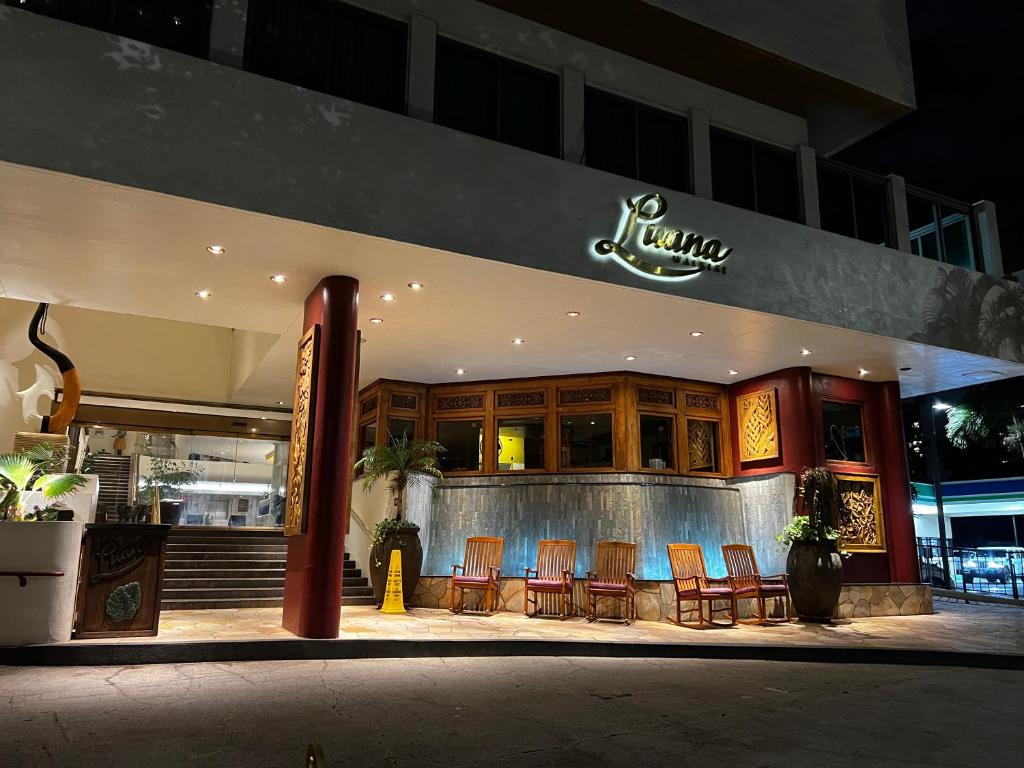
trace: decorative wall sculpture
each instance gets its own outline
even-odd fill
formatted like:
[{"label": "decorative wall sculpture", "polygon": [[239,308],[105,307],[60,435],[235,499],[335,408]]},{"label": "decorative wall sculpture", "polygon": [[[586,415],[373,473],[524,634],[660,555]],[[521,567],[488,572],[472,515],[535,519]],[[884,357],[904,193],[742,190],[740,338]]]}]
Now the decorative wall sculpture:
[{"label": "decorative wall sculpture", "polygon": [[835,474],[841,502],[841,519],[840,532],[842,545],[845,550],[863,552],[886,552],[882,505],[879,481],[877,476],[863,475]]},{"label": "decorative wall sculpture", "polygon": [[316,386],[319,352],[319,325],[315,325],[303,336],[298,348],[291,442],[289,454],[289,464],[285,506],[284,535],[294,535],[304,533],[306,528],[309,477],[312,455],[309,449],[313,436],[313,422],[316,405]]},{"label": "decorative wall sculpture", "polygon": [[440,395],[435,398],[435,411],[468,410],[476,410],[484,408],[484,394],[467,394],[465,395]]},{"label": "decorative wall sculpture", "polygon": [[718,395],[704,393],[685,392],[685,407],[688,409],[719,410]]},{"label": "decorative wall sculpture", "polygon": [[594,388],[578,388],[559,390],[559,404],[565,405],[576,404],[582,404],[600,402],[612,402],[612,391],[611,387],[596,387]]},{"label": "decorative wall sculpture", "polygon": [[779,457],[779,447],[776,402],[776,394],[774,389],[755,392],[737,397],[737,412],[739,427],[739,449],[741,462],[749,462]]},{"label": "decorative wall sculpture", "polygon": [[495,404],[496,408],[504,408],[535,407],[544,406],[546,401],[544,390],[538,391],[514,392],[507,392],[497,393],[495,397]]},{"label": "decorative wall sculpture", "polygon": [[392,393],[390,397],[390,408],[394,409],[417,410],[417,396],[414,394],[400,393]]},{"label": "decorative wall sculpture", "polygon": [[31,344],[54,362],[62,376],[63,393],[61,403],[53,414],[42,416],[40,432],[63,435],[75,417],[81,397],[81,388],[77,369],[69,357],[41,339],[39,335],[44,334],[49,304],[40,303],[30,322],[28,336]]},{"label": "decorative wall sculpture", "polygon": [[689,460],[689,467],[691,471],[715,471],[715,463],[714,426],[712,422],[700,420],[687,420],[687,433]]},{"label": "decorative wall sculpture", "polygon": [[658,389],[642,387],[638,387],[637,392],[638,403],[645,404],[663,405],[671,407],[675,406],[675,394],[673,390]]},{"label": "decorative wall sculpture", "polygon": [[365,400],[361,403],[360,410],[360,414],[363,416],[376,410],[377,408],[377,398],[373,397]]}]

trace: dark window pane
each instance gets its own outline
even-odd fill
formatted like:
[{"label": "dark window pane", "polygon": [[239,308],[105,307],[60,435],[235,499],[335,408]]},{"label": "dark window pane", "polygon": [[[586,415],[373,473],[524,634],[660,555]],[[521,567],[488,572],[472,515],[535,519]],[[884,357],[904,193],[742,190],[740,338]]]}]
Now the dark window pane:
[{"label": "dark window pane", "polygon": [[556,75],[519,64],[444,38],[438,38],[435,83],[435,123],[451,128],[534,151],[556,156],[560,153],[560,112],[559,81]]},{"label": "dark window pane", "polygon": [[360,429],[360,446],[361,452],[376,445],[376,435],[377,431],[376,422],[363,425]]},{"label": "dark window pane", "polygon": [[560,110],[559,81],[557,76],[510,62],[503,62],[501,84],[500,141],[529,150],[553,156],[560,156]]},{"label": "dark window pane", "polygon": [[935,260],[940,259],[935,219],[936,213],[935,206],[929,201],[908,193],[907,198],[908,219],[910,232],[911,249],[914,254]]},{"label": "dark window pane", "polygon": [[407,28],[405,24],[331,0],[250,0],[248,7],[245,70],[325,93],[396,112],[404,112],[407,44]]},{"label": "dark window pane", "polygon": [[795,154],[790,151],[754,144],[757,204],[757,210],[764,214],[796,222],[802,218],[797,179]]},{"label": "dark window pane", "polygon": [[5,4],[51,17],[203,58],[208,57],[212,0],[6,0]]},{"label": "dark window pane", "polygon": [[856,237],[853,200],[849,175],[829,166],[819,164],[818,171],[819,204],[822,228],[827,231],[851,237]]},{"label": "dark window pane", "polygon": [[544,469],[545,421],[542,416],[532,417],[498,419],[498,470]]},{"label": "dark window pane", "polygon": [[415,435],[415,421],[410,419],[394,418],[390,418],[388,424],[389,440],[402,440],[404,437],[410,441],[414,439]]},{"label": "dark window pane", "polygon": [[718,422],[707,420],[687,419],[687,443],[689,470],[693,472],[720,472],[719,427]]},{"label": "dark window pane", "polygon": [[449,421],[437,423],[437,440],[446,450],[438,455],[441,471],[480,471],[481,465],[482,427],[480,421]]},{"label": "dark window pane", "polygon": [[688,191],[690,187],[688,124],[684,118],[637,106],[638,178],[643,181],[676,190]]},{"label": "dark window pane", "polygon": [[578,414],[562,416],[560,420],[561,446],[561,466],[567,468],[600,468],[613,466],[612,416],[607,414]]},{"label": "dark window pane", "polygon": [[632,103],[587,87],[585,94],[585,162],[587,166],[630,178],[636,178],[637,172],[635,108]]},{"label": "dark window pane", "polygon": [[875,183],[861,179],[853,179],[857,232],[857,238],[866,242],[882,245],[890,245],[889,224],[889,210],[887,189],[883,184]]},{"label": "dark window pane", "polygon": [[712,191],[714,200],[750,210],[755,210],[755,186],[751,144],[743,139],[722,131],[712,129],[710,136],[712,171]]},{"label": "dark window pane", "polygon": [[971,236],[970,219],[967,213],[944,206],[940,206],[940,211],[942,218],[942,237],[944,256],[946,263],[972,270],[976,269]]},{"label": "dark window pane", "polygon": [[861,405],[854,404],[823,401],[822,406],[826,460],[863,463],[866,461]]},{"label": "dark window pane", "polygon": [[641,414],[639,419],[640,423],[641,467],[651,469],[674,469],[674,418],[667,416],[645,415]]}]

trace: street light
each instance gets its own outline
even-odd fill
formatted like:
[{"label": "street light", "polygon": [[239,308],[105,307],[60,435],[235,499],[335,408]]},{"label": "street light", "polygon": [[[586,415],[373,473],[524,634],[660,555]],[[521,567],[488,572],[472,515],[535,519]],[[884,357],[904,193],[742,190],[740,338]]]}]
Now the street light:
[{"label": "street light", "polygon": [[946,588],[953,588],[949,560],[949,555],[946,534],[946,522],[944,512],[941,478],[942,465],[939,450],[935,418],[937,413],[949,411],[954,406],[940,401],[935,401],[929,411],[927,407],[926,400],[921,400],[921,419],[927,426],[929,448],[928,453],[929,470],[932,478],[935,499],[939,537],[940,553],[942,561],[943,575]]}]

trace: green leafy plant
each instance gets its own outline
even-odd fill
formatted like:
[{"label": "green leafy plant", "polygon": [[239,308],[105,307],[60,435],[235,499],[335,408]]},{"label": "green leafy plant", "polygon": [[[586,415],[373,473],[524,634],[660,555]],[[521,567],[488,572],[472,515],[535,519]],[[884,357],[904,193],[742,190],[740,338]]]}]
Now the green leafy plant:
[{"label": "green leafy plant", "polygon": [[40,491],[45,500],[57,500],[69,495],[89,481],[80,474],[51,472],[60,464],[61,459],[51,444],[42,443],[22,453],[0,455],[0,520],[22,520],[49,519],[50,511],[55,517],[55,507],[47,506],[42,512],[48,513],[46,517],[39,517],[39,511],[27,513],[22,508],[22,494],[29,491]]},{"label": "green leafy plant", "polygon": [[363,490],[368,493],[379,481],[386,480],[388,489],[394,497],[395,515],[394,520],[400,523],[404,520],[405,492],[409,485],[427,477],[444,478],[437,462],[437,455],[445,450],[441,444],[435,441],[410,440],[404,433],[399,440],[389,436],[387,443],[367,448],[354,466],[355,470],[363,473]]},{"label": "green leafy plant", "polygon": [[1006,450],[1024,457],[1024,407],[1018,398],[990,388],[981,388],[970,394],[959,404],[953,406],[946,413],[946,436],[954,446],[960,449],[966,449],[973,444],[985,445],[991,438],[998,438]]},{"label": "green leafy plant", "polygon": [[841,536],[838,530],[840,523],[840,500],[838,488],[834,474],[825,467],[807,468],[801,473],[796,504],[801,505],[805,514],[795,516],[777,537],[777,541],[784,546],[789,546],[796,542],[837,542]]},{"label": "green leafy plant", "polygon": [[184,489],[201,480],[202,470],[199,466],[192,462],[162,458],[154,458],[151,462],[149,475],[140,476],[140,496],[147,496],[151,499],[154,512],[154,519],[157,519],[161,497],[168,495],[180,496]]}]

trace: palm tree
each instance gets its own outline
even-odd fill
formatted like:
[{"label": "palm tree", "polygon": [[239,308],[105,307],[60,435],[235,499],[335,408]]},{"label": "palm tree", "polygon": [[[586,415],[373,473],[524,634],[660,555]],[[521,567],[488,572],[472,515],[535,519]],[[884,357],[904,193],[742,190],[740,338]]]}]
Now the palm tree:
[{"label": "palm tree", "polygon": [[361,459],[356,462],[355,469],[363,472],[363,490],[369,492],[378,481],[386,479],[394,500],[396,521],[401,522],[404,515],[406,487],[429,475],[441,480],[443,476],[437,462],[437,455],[445,450],[441,444],[435,441],[409,440],[405,433],[399,440],[388,435],[388,442],[382,445],[371,446],[364,451]]},{"label": "palm tree", "polygon": [[40,444],[23,453],[0,455],[0,520],[14,520],[21,519],[20,503],[22,493],[29,491],[41,491],[44,498],[48,500],[58,500],[70,494],[85,484],[87,480],[84,476],[77,474],[59,473],[53,474],[49,473],[59,461],[52,446],[48,444]]},{"label": "palm tree", "polygon": [[971,444],[982,443],[994,434],[999,436],[1008,451],[1017,452],[1024,458],[1024,405],[1004,393],[991,393],[982,388],[969,395],[962,403],[954,406],[947,411],[946,436],[956,448],[965,449]]}]

